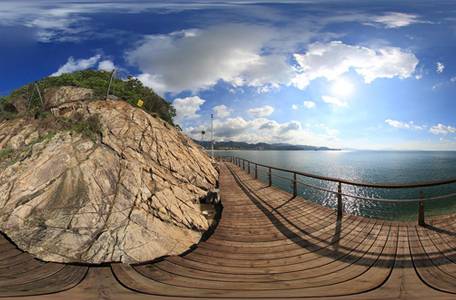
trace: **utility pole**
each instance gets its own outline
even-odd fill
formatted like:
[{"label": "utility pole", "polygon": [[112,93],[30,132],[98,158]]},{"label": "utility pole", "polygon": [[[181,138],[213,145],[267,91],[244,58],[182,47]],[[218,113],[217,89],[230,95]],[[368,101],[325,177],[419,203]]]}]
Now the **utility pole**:
[{"label": "utility pole", "polygon": [[111,86],[115,71],[117,70],[113,69],[111,75],[108,87],[106,96],[106,100],[108,100],[109,95]]},{"label": "utility pole", "polygon": [[213,125],[213,114],[211,114],[211,157],[214,158],[214,142]]},{"label": "utility pole", "polygon": [[42,98],[40,90],[38,85],[35,81],[35,86],[38,93],[39,98],[41,103],[42,108],[44,108],[44,102]]}]

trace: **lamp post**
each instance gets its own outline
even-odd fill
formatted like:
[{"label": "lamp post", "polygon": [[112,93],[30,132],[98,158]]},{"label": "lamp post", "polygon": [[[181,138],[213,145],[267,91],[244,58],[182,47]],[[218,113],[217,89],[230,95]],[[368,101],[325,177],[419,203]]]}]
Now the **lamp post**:
[{"label": "lamp post", "polygon": [[211,157],[214,158],[214,141],[213,124],[213,114],[211,114]]}]

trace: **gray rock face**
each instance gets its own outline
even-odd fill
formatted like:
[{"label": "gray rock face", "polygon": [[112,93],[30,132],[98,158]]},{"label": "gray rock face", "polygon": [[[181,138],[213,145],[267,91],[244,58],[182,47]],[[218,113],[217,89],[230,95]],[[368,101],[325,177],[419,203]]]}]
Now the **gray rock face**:
[{"label": "gray rock face", "polygon": [[27,99],[26,99],[22,96],[18,96],[12,100],[12,105],[16,108],[17,112],[22,113],[26,112],[28,104]]},{"label": "gray rock face", "polygon": [[93,90],[91,89],[69,86],[63,86],[61,87],[55,87],[46,89],[43,96],[44,98],[46,108],[51,108],[56,107],[62,104],[67,103],[84,100],[93,99]]},{"label": "gray rock face", "polygon": [[[14,151],[19,154],[18,159],[0,159],[0,230],[7,234],[20,248],[46,261],[99,263],[117,261],[129,263],[151,260],[160,256],[180,254],[199,241],[203,232],[208,229],[208,224],[199,207],[199,200],[214,188],[218,175],[208,156],[188,138],[168,124],[122,101],[106,101],[74,102],[61,105],[52,111],[65,118],[77,112],[85,117],[98,114],[102,125],[100,140],[94,141],[70,131],[66,131],[50,134],[32,122],[21,120],[6,121],[0,124],[0,151]],[[55,96],[49,103],[64,103]]]}]

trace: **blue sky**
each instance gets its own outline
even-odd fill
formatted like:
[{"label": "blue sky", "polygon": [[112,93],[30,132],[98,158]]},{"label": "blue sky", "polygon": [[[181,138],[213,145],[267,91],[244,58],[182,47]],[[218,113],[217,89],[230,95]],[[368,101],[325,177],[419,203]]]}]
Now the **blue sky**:
[{"label": "blue sky", "polygon": [[19,1],[0,1],[0,33],[2,40],[0,51],[0,95],[5,95],[24,84],[54,74],[89,68],[110,70],[115,67],[121,76],[133,75],[174,104],[178,114],[176,120],[188,135],[199,139],[201,130],[209,130],[211,112],[215,117],[214,123],[216,139],[252,142],[278,142],[364,149],[456,150],[456,3],[450,1],[405,1],[257,1],[99,1],[92,3],[81,1]]}]

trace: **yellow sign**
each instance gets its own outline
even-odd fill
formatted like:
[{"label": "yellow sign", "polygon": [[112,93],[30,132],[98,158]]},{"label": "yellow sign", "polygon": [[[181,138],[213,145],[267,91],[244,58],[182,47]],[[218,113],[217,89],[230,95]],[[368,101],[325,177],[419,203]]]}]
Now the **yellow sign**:
[{"label": "yellow sign", "polygon": [[142,107],[144,103],[145,102],[141,99],[140,98],[137,102],[137,106],[140,107]]}]

